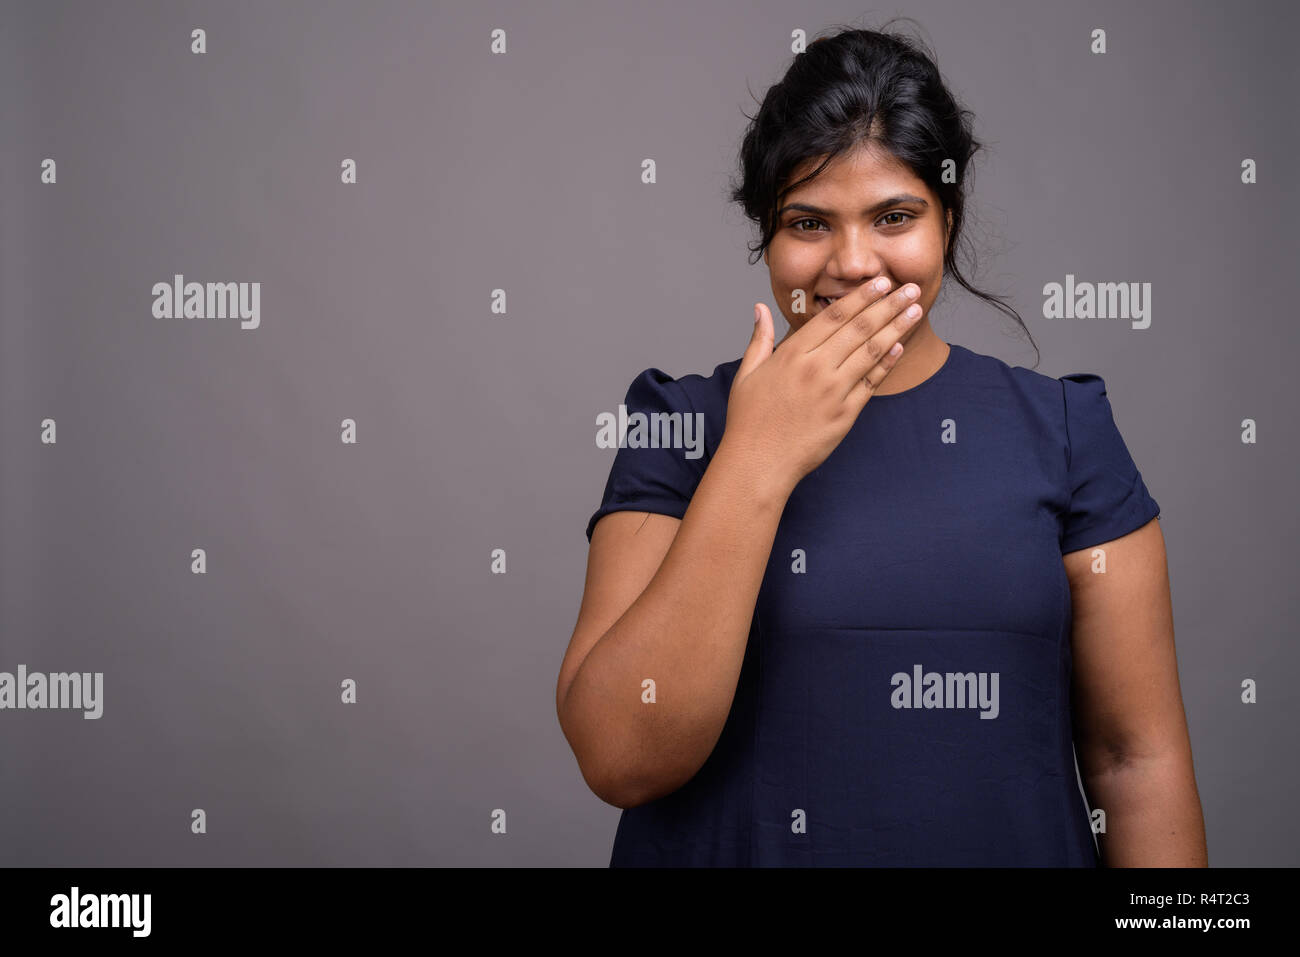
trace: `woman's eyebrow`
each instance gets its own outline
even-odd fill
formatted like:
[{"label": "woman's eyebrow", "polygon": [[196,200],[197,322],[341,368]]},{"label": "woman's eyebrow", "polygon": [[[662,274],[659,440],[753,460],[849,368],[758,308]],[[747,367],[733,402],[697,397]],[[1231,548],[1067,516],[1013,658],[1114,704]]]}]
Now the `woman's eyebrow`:
[{"label": "woman's eyebrow", "polygon": [[[900,194],[883,200],[863,210],[864,214],[872,214],[886,207],[899,204],[910,203],[918,204],[923,207],[929,207],[925,199],[909,194]],[[808,204],[800,203],[788,203],[778,211],[778,217],[789,211],[799,211],[829,217],[834,214],[830,211]]]}]

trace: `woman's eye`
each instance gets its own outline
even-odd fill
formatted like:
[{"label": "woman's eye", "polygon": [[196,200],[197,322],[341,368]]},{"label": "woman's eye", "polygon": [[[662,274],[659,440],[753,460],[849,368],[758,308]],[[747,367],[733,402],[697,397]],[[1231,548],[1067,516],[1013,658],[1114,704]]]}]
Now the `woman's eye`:
[{"label": "woman's eye", "polygon": [[[910,219],[915,218],[910,214],[900,211],[897,211],[886,214],[881,220],[894,216],[901,216]],[[893,225],[901,225],[901,223],[897,223]]]},{"label": "woman's eye", "polygon": [[[812,223],[816,225],[820,225],[820,221],[810,218],[807,218],[795,221],[791,225],[797,229],[804,223]],[[807,230],[799,229],[799,231],[809,231]]]}]

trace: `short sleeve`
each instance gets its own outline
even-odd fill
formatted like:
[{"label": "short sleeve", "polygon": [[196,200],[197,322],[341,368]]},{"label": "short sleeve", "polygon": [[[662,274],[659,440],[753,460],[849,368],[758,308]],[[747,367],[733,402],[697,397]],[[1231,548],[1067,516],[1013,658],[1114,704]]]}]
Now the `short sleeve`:
[{"label": "short sleeve", "polygon": [[586,534],[589,543],[598,519],[611,512],[629,510],[651,512],[682,518],[707,465],[703,435],[703,414],[696,412],[680,383],[658,369],[652,368],[641,372],[630,385],[623,404],[626,408],[626,434],[615,454],[600,506],[587,523]]},{"label": "short sleeve", "polygon": [[1151,496],[1114,420],[1103,379],[1097,375],[1079,373],[1062,377],[1067,443],[1067,465],[1069,504],[1063,517],[1061,545],[1062,554],[1085,548],[1121,537],[1141,527],[1160,514],[1160,508]]}]

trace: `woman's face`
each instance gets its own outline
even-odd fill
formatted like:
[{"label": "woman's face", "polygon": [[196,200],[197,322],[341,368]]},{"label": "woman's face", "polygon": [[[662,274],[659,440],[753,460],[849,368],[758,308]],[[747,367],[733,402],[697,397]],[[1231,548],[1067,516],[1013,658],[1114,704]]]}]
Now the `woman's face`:
[{"label": "woman's face", "polygon": [[[929,311],[939,292],[950,222],[942,210],[937,196],[905,166],[875,146],[839,156],[814,179],[783,196],[775,234],[764,255],[775,300],[794,332],[828,305],[820,296],[838,297],[881,275],[891,280],[891,291],[911,282],[920,287],[921,320],[901,337],[904,343],[925,326],[927,336]],[[791,183],[817,167],[820,157],[796,171]],[[796,290],[803,290],[803,312],[797,312]]]}]

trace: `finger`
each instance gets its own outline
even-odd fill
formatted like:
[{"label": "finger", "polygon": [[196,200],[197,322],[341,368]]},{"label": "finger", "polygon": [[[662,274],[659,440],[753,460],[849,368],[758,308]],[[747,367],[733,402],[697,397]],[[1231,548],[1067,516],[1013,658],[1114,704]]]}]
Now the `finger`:
[{"label": "finger", "polygon": [[[878,333],[919,298],[920,287],[913,283],[907,283],[874,303],[870,304],[847,321],[816,350],[836,367],[842,365],[847,358]],[[892,345],[891,341],[884,344],[886,349]],[[866,374],[864,368],[859,375]]]},{"label": "finger", "polygon": [[736,374],[735,381],[743,379],[768,357],[772,354],[774,333],[771,314],[762,303],[756,303],[755,308],[755,321],[751,338]]},{"label": "finger", "polygon": [[[871,367],[864,377],[855,380],[846,397],[846,402],[853,404],[859,413],[875,392],[876,388],[895,366],[903,351],[904,347],[899,343],[894,347],[890,347],[880,361]],[[897,348],[896,353],[890,350]]]},{"label": "finger", "polygon": [[[846,389],[852,389],[853,383],[866,376],[883,361],[893,346],[919,322],[921,307],[914,303],[895,317],[848,356],[839,368]],[[915,310],[916,315],[907,315],[908,310]]]},{"label": "finger", "polygon": [[[798,331],[800,338],[808,343],[803,349],[808,352],[819,347],[848,321],[858,315],[866,308],[888,294],[890,284],[887,278],[879,277],[874,280],[863,283],[849,293],[834,302],[806,322]],[[884,283],[883,289],[878,287],[877,283]]]}]

